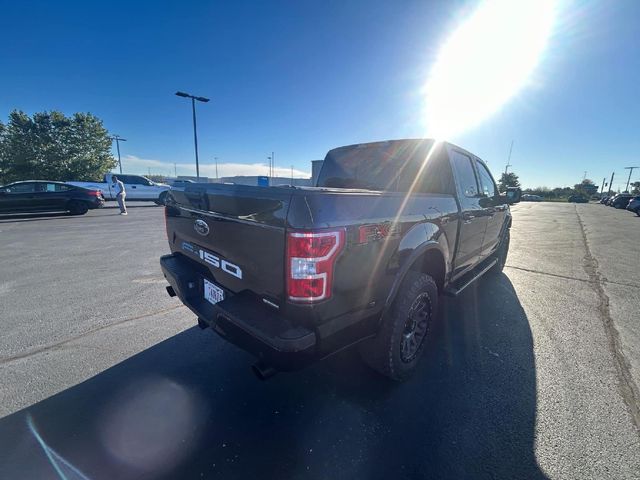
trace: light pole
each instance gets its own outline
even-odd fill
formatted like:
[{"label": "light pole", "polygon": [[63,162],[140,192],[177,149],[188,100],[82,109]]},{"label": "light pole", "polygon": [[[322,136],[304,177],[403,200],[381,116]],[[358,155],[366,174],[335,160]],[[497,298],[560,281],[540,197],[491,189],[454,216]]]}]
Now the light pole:
[{"label": "light pole", "polygon": [[192,107],[193,122],[194,134],[195,156],[196,160],[196,176],[199,181],[199,164],[198,155],[197,132],[196,114],[195,105],[195,100],[205,103],[210,102],[210,99],[204,97],[194,96],[184,92],[179,91],[174,94],[177,96],[191,99]]},{"label": "light pole", "polygon": [[116,134],[110,137],[111,141],[115,140],[117,148],[118,160],[120,174],[122,174],[122,166],[120,153],[119,144],[120,141],[128,141]]},{"label": "light pole", "polygon": [[625,191],[628,192],[629,186],[630,181],[632,173],[634,169],[639,168],[640,167],[635,166],[633,167],[625,167],[625,169],[629,169],[630,171],[626,187]]},{"label": "light pole", "polygon": [[218,156],[214,157],[215,165],[215,169],[216,179],[218,179],[218,157],[216,157]]},{"label": "light pole", "polygon": [[271,156],[269,156],[267,157],[269,161],[269,177],[271,178],[275,176],[275,169],[274,152],[272,152]]}]

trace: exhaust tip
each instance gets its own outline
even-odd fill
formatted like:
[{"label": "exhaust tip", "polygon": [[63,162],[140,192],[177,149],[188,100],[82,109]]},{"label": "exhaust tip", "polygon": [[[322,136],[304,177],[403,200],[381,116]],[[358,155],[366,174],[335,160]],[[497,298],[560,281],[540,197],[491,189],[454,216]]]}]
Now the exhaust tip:
[{"label": "exhaust tip", "polygon": [[166,290],[168,294],[170,297],[174,297],[176,296],[176,292],[175,291],[171,285],[170,285],[166,287]]},{"label": "exhaust tip", "polygon": [[257,377],[259,379],[263,381],[268,379],[272,377],[278,373],[276,369],[263,363],[264,362],[260,362],[260,361],[251,366],[252,370]]}]

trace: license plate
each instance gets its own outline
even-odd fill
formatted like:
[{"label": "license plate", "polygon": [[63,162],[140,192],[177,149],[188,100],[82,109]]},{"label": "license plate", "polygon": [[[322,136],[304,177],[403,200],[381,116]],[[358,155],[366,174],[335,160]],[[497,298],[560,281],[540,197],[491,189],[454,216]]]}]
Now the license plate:
[{"label": "license plate", "polygon": [[204,279],[204,298],[212,304],[215,304],[223,300],[224,300],[224,291],[219,287],[206,279]]}]

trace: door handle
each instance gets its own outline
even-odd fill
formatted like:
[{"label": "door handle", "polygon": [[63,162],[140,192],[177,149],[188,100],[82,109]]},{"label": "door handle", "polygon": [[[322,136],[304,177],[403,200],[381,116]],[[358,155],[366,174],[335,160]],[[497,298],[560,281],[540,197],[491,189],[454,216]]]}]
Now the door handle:
[{"label": "door handle", "polygon": [[130,188],[134,189],[138,188],[134,185]]}]

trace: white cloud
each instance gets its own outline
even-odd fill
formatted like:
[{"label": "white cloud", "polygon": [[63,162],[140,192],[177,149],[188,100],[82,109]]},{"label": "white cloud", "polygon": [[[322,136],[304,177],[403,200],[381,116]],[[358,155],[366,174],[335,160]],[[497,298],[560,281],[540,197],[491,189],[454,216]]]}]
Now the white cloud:
[{"label": "white cloud", "polygon": [[[167,176],[173,176],[175,170],[180,175],[195,175],[195,162],[189,163],[175,163],[171,163],[153,159],[145,159],[132,155],[126,155],[122,157],[123,173],[142,174],[157,174]],[[268,165],[263,163],[244,164],[242,163],[218,163],[218,177],[268,175],[269,171]],[[215,164],[209,163],[200,163],[200,175],[212,178],[216,177],[216,168]],[[287,168],[275,167],[275,176],[289,178],[292,176],[291,168]],[[293,173],[293,178],[310,178],[311,174],[294,168]]]}]

